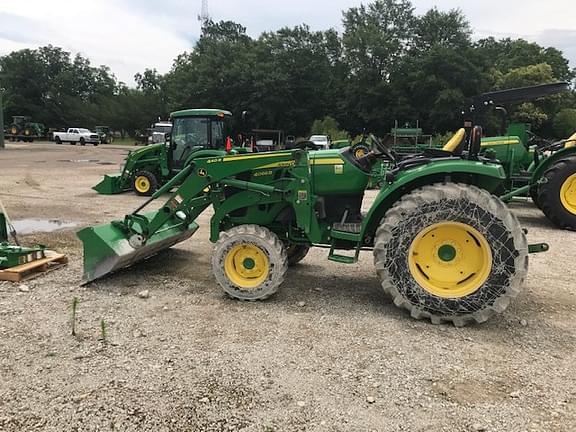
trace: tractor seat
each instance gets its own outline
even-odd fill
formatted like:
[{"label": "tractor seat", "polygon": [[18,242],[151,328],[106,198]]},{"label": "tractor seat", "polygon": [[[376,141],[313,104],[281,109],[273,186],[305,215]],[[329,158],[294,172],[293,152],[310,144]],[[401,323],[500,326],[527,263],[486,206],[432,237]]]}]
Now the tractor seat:
[{"label": "tractor seat", "polygon": [[442,150],[443,152],[447,152],[453,154],[457,154],[461,152],[461,145],[466,135],[466,132],[464,128],[460,128],[454,135],[444,146]]}]

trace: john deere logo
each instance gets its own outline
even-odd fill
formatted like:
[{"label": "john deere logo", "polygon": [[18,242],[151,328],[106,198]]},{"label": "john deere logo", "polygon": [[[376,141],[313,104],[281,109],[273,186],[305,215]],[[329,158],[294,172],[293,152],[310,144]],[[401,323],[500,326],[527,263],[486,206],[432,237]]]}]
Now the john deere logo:
[{"label": "john deere logo", "polygon": [[206,177],[207,175],[207,171],[204,169],[199,169],[198,172],[198,176],[202,177]]}]

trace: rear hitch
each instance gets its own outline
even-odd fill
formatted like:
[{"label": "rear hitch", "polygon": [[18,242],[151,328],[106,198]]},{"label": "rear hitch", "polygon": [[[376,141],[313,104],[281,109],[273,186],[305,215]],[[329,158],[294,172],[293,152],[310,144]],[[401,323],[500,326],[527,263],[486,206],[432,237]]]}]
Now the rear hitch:
[{"label": "rear hitch", "polygon": [[548,244],[546,243],[540,243],[536,244],[533,244],[529,245],[529,253],[532,254],[539,253],[548,252],[550,248]]}]

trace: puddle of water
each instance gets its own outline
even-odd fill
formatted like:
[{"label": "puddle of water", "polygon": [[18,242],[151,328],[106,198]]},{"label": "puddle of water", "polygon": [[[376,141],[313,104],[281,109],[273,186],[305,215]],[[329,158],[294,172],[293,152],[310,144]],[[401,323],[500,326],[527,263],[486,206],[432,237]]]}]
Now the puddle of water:
[{"label": "puddle of water", "polygon": [[52,232],[63,229],[76,227],[78,223],[64,221],[52,220],[28,219],[23,219],[21,220],[16,220],[12,222],[16,231],[20,234],[29,234],[39,232]]},{"label": "puddle of water", "polygon": [[69,160],[58,160],[58,162],[62,162],[79,163],[96,163],[100,162],[100,160],[92,159],[79,159],[77,160],[71,159]]},{"label": "puddle of water", "polygon": [[81,164],[90,163],[94,163],[100,165],[116,165],[116,162],[98,160],[96,159],[79,159],[77,160],[71,159],[69,160],[58,160],[58,162],[78,163]]}]

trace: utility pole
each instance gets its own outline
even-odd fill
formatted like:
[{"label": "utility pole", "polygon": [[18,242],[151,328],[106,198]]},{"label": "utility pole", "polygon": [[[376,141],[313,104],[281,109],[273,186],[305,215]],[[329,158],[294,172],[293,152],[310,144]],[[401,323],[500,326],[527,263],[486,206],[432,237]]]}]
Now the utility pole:
[{"label": "utility pole", "polygon": [[0,89],[0,149],[6,148],[5,147],[4,126],[4,118],[3,97],[3,91],[4,90]]},{"label": "utility pole", "polygon": [[202,24],[203,24],[209,21],[210,19],[208,8],[208,0],[203,0],[202,3],[202,7],[201,12],[198,16],[198,21],[202,22]]}]

